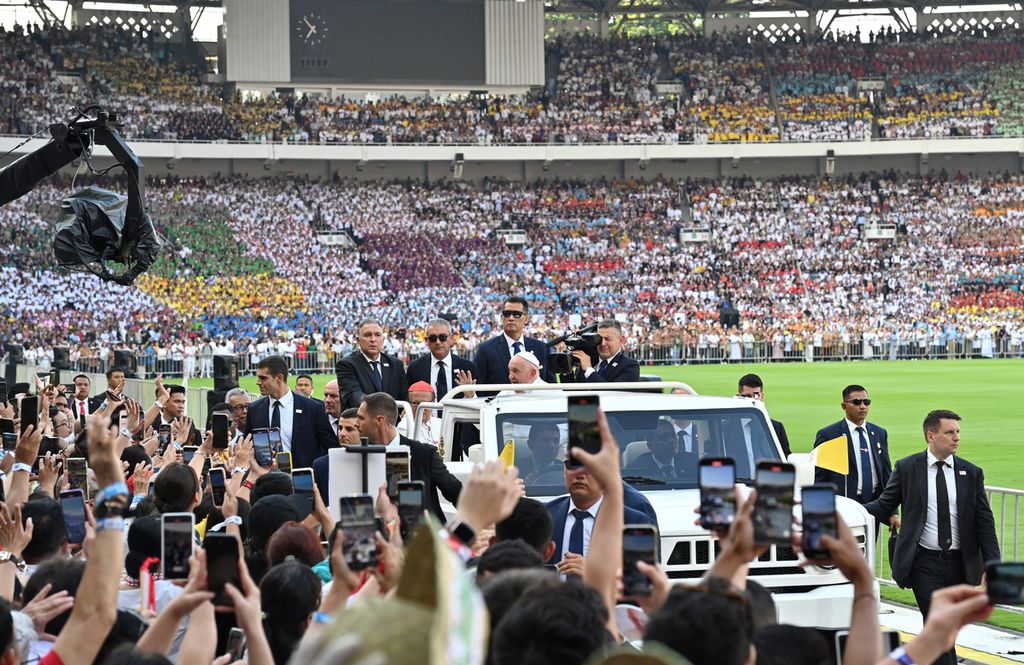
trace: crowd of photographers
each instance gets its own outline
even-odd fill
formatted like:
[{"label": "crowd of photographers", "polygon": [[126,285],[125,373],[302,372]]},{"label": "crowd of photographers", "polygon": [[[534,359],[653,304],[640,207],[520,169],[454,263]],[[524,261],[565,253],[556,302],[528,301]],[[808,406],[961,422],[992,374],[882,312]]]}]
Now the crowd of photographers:
[{"label": "crowd of photographers", "polygon": [[[736,490],[736,516],[709,571],[694,585],[672,585],[662,567],[638,562],[636,571],[623,571],[624,488],[617,444],[602,416],[598,452],[573,451],[601,500],[584,558],[561,575],[541,565],[557,537],[542,505],[524,496],[517,469],[496,461],[474,469],[459,491],[456,514],[445,527],[426,518],[403,540],[400,512],[382,485],[372,509],[380,524],[370,556],[377,564],[367,570],[315,490],[305,510],[288,474],[259,460],[246,421],[257,416],[244,393],[215,408],[231,416],[223,443],[185,416],[185,391],[158,380],[154,402],[148,406],[123,397],[123,373],[111,372],[105,390],[96,395],[86,376],[63,388],[38,379],[35,387],[17,384],[0,413],[20,433],[0,464],[5,497],[0,512],[0,660],[51,665],[189,663],[422,663],[567,665],[610,662],[710,665],[828,662],[828,646],[815,630],[778,624],[770,595],[747,577],[747,565],[766,550],[753,539],[755,495]],[[837,538],[822,536],[829,560],[854,586],[845,665],[932,661],[952,646],[961,627],[991,614],[986,591],[965,585],[936,591],[924,629],[897,654],[883,651],[871,570],[850,530],[839,520]],[[351,420],[362,435],[374,436],[394,427],[370,408],[380,400],[371,394]],[[173,521],[188,516],[181,552],[169,547]],[[286,365],[283,374],[260,375],[263,389],[288,380]],[[643,581],[628,597],[623,590],[622,573]],[[339,427],[339,442],[351,443],[347,430]],[[169,562],[189,558],[176,574]],[[337,392],[323,395],[336,408]],[[222,489],[211,478],[219,473],[225,480]]]},{"label": "crowd of photographers", "polygon": [[[870,43],[860,43],[859,35],[808,40],[797,33],[775,35],[772,39],[740,33],[699,38],[683,35],[602,38],[585,33],[552,37],[546,43],[547,72],[554,74],[544,87],[520,97],[407,98],[395,95],[378,100],[224,96],[189,65],[176,61],[171,50],[120,27],[94,24],[67,31],[32,27],[27,36],[21,26],[0,33],[0,53],[9,56],[0,77],[0,99],[7,112],[0,121],[10,133],[31,134],[64,117],[68,107],[86,97],[120,114],[130,138],[348,143],[640,143],[867,140],[874,134],[887,138],[1001,135],[1020,131],[1022,118],[1011,73],[1021,58],[1019,29],[995,25],[948,34],[879,33]],[[865,76],[883,82],[870,101],[854,88]],[[657,82],[682,86],[682,93],[657,95]],[[770,99],[773,76],[777,100]]]}]

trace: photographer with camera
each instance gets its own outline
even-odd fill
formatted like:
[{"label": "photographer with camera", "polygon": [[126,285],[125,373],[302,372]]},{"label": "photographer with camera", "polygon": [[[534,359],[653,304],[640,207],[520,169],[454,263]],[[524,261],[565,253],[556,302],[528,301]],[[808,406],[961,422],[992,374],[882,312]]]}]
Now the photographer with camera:
[{"label": "photographer with camera", "polygon": [[596,354],[599,360],[595,368],[591,353],[593,349],[575,348],[571,354],[573,360],[570,372],[561,374],[561,381],[565,383],[574,383],[591,382],[595,383],[614,382],[639,382],[640,370],[638,361],[624,354],[622,350],[623,342],[623,332],[621,324],[613,319],[603,319],[597,324],[596,333],[600,338],[600,342],[596,345]]}]

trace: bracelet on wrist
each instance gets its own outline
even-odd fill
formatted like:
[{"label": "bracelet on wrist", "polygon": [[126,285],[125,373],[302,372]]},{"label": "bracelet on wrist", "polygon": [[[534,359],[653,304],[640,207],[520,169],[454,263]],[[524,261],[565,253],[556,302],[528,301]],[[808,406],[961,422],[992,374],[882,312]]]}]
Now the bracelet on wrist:
[{"label": "bracelet on wrist", "polygon": [[32,469],[31,464],[27,464],[22,462],[15,462],[12,467],[12,473],[20,472],[27,472],[31,473]]},{"label": "bracelet on wrist", "polygon": [[331,615],[326,612],[318,611],[313,614],[312,618],[312,622],[318,624],[326,624],[330,623],[331,619]]},{"label": "bracelet on wrist", "polygon": [[913,660],[906,652],[902,646],[896,648],[889,654],[889,658],[896,661],[902,665],[915,665]]},{"label": "bracelet on wrist", "polygon": [[96,520],[96,532],[111,530],[123,531],[125,527],[125,521],[123,517],[107,517]]}]

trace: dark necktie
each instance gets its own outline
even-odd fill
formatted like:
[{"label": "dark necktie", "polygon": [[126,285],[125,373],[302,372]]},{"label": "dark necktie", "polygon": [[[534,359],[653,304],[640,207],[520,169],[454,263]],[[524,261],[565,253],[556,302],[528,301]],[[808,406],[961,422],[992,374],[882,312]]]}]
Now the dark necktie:
[{"label": "dark necktie", "polygon": [[863,426],[855,428],[858,433],[861,465],[860,476],[860,489],[863,503],[869,502],[872,497],[872,466],[870,450]]},{"label": "dark necktie", "polygon": [[444,361],[437,361],[437,377],[435,385],[436,389],[436,397],[439,401],[444,395],[446,395],[449,389],[445,369],[446,369]]},{"label": "dark necktie", "polygon": [[584,547],[584,521],[592,516],[588,511],[576,509],[574,509],[569,512],[576,520],[571,529],[567,552],[571,552],[585,556]]},{"label": "dark necktie", "polygon": [[520,353],[523,349],[523,346],[521,342],[517,341],[513,343],[513,351],[514,349],[513,355]]},{"label": "dark necktie", "polygon": [[679,444],[679,452],[685,453],[692,452],[691,446],[688,445],[689,436],[685,430],[679,430],[677,437]]},{"label": "dark necktie", "polygon": [[596,371],[600,376],[604,377],[604,372],[607,367],[607,360],[602,359],[597,367]]},{"label": "dark necktie", "polygon": [[941,550],[947,551],[951,548],[952,540],[951,519],[950,515],[948,490],[944,470],[946,464],[942,461],[937,461],[934,465],[936,469],[936,489],[938,542]]},{"label": "dark necktie", "polygon": [[378,392],[382,392],[383,388],[382,373],[380,365],[380,361],[371,361],[374,384]]},{"label": "dark necktie", "polygon": [[277,399],[273,401],[271,418],[270,427],[280,430],[280,410],[281,404]]}]

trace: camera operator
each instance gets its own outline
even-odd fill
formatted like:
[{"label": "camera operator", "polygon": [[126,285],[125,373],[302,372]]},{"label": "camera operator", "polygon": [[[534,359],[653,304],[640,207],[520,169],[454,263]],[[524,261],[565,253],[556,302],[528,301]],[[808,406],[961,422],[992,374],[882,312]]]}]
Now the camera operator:
[{"label": "camera operator", "polygon": [[562,382],[639,382],[640,370],[638,361],[624,354],[622,350],[623,334],[621,323],[613,319],[604,319],[598,323],[597,332],[602,339],[596,350],[600,360],[595,368],[588,351],[580,349],[573,351],[572,355],[579,365],[570,373],[561,375]]}]

